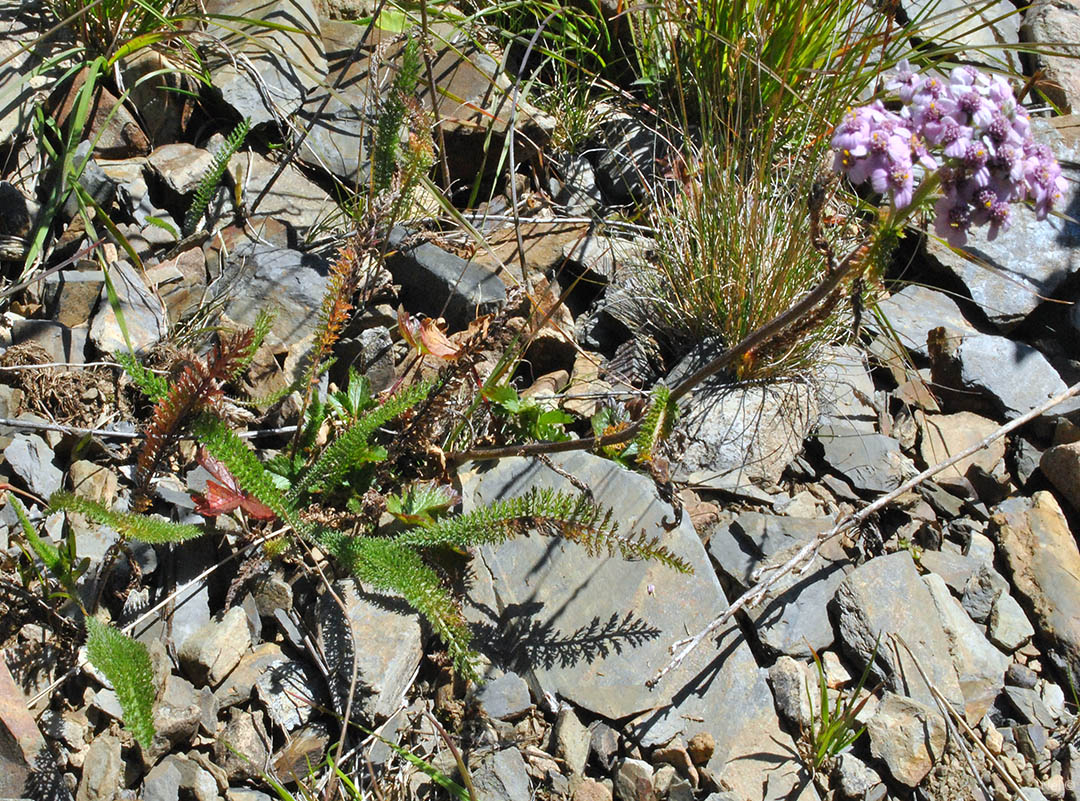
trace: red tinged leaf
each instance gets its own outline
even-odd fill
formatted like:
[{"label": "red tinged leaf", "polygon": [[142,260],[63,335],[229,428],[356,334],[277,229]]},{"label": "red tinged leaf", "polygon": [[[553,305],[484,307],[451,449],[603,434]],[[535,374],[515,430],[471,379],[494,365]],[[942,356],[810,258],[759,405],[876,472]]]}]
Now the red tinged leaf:
[{"label": "red tinged leaf", "polygon": [[275,512],[243,490],[224,464],[207,452],[204,448],[200,448],[197,455],[197,460],[216,480],[208,480],[203,495],[192,494],[196,512],[206,517],[214,517],[242,508],[249,517],[259,520],[271,520],[276,518]]},{"label": "red tinged leaf", "polygon": [[450,341],[434,319],[428,318],[421,320],[411,317],[399,304],[398,315],[398,325],[400,333],[410,347],[418,351],[422,354],[429,354],[444,360],[454,360],[460,353],[462,348]]}]

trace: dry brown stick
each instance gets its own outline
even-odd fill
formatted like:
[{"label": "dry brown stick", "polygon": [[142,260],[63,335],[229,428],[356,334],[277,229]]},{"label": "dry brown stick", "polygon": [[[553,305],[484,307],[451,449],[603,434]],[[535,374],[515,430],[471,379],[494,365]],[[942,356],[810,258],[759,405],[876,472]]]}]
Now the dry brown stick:
[{"label": "dry brown stick", "polygon": [[672,653],[679,652],[645,684],[652,688],[669,672],[676,667],[712,632],[716,630],[740,610],[757,604],[780,579],[792,572],[801,572],[824,543],[844,532],[857,526],[905,493],[949,467],[983,449],[993,442],[1022,426],[1068,399],[1080,393],[1080,381],[1045,403],[1020,417],[1000,427],[980,441],[950,458],[923,471],[891,492],[883,496],[856,513],[845,516],[830,529],[816,536],[784,563],[776,567],[770,576],[749,589],[731,603],[727,610],[692,637],[676,641],[669,649]]},{"label": "dry brown stick", "polygon": [[[788,309],[753,331],[736,344],[724,351],[704,366],[683,380],[671,390],[670,399],[674,403],[689,393],[702,382],[722,371],[740,358],[774,338],[803,319],[834,292],[840,284],[854,272],[864,267],[865,247],[861,246],[854,250],[810,292]],[[499,447],[479,448],[448,454],[447,461],[450,465],[472,460],[486,460],[580,450],[593,450],[629,441],[639,432],[641,420],[617,433],[601,437],[587,437],[569,441],[532,443]]]}]

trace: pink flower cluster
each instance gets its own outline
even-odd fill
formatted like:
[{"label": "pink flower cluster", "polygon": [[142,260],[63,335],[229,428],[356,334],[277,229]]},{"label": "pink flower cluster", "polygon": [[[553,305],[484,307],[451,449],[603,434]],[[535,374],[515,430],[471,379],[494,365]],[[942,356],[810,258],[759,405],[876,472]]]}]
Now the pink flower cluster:
[{"label": "pink flower cluster", "polygon": [[848,111],[835,129],[831,143],[835,154],[835,169],[844,173],[856,185],[869,180],[875,192],[889,195],[894,208],[900,211],[911,204],[918,179],[938,170],[942,194],[935,204],[935,231],[954,245],[964,245],[969,228],[987,223],[989,240],[1010,225],[1009,203],[1030,199],[1040,220],[1062,199],[1067,184],[1049,148],[1032,140],[1027,110],[1017,102],[1010,85],[1001,77],[991,77],[967,66],[953,69],[947,81],[935,76],[920,76],[903,60],[885,88],[897,94],[901,105],[899,112],[887,109],[881,100]]}]

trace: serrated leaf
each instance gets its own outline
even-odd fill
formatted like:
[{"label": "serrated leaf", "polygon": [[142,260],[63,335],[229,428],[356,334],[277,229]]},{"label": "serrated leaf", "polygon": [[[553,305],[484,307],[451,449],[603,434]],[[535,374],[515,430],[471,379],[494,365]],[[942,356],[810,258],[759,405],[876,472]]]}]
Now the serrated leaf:
[{"label": "serrated leaf", "polygon": [[152,710],[155,696],[152,664],[146,646],[121,632],[117,629],[92,617],[87,617],[87,655],[91,663],[102,672],[113,686],[120,704],[125,725],[143,748],[149,748],[155,735]]}]

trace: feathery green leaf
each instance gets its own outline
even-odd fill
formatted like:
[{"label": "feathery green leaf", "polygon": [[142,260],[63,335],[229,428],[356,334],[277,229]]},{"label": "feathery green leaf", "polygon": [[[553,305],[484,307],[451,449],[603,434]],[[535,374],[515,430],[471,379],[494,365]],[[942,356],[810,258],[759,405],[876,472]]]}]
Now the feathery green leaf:
[{"label": "feathery green leaf", "polygon": [[240,148],[250,128],[250,120],[245,117],[233,130],[224,143],[216,152],[210,165],[198,184],[194,198],[185,216],[183,226],[185,234],[191,234],[205,211],[227,168],[231,158]]},{"label": "feathery green leaf", "polygon": [[151,661],[146,646],[107,624],[90,616],[86,617],[87,634],[87,655],[91,663],[102,672],[113,686],[120,704],[125,724],[142,748],[149,748],[155,735],[152,710],[155,694]]},{"label": "feathery green leaf", "polygon": [[153,544],[182,541],[202,536],[205,532],[198,526],[174,523],[165,519],[134,513],[112,511],[100,503],[93,500],[65,492],[57,492],[50,497],[49,506],[52,511],[69,511],[83,515],[97,523],[109,526],[126,538]]}]

